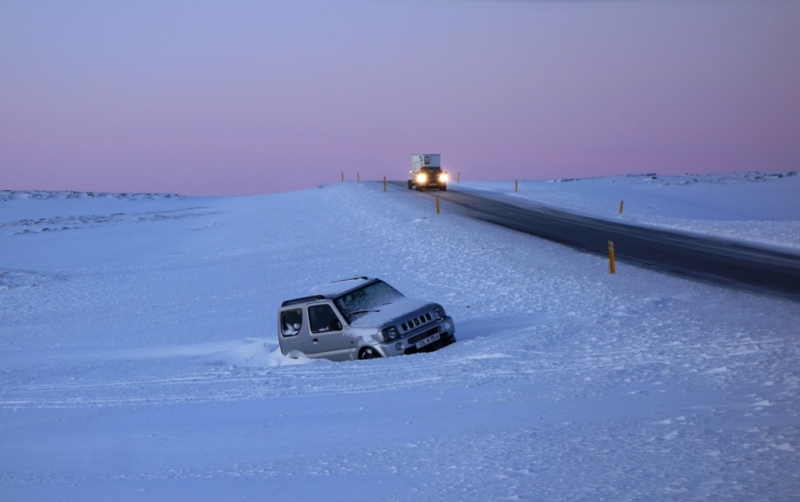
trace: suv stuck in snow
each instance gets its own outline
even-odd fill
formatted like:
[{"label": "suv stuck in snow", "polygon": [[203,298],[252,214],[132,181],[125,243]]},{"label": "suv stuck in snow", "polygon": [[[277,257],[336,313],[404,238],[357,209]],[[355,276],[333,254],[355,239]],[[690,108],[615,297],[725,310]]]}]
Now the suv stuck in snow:
[{"label": "suv stuck in snow", "polygon": [[338,361],[384,357],[433,351],[455,342],[453,319],[447,315],[441,305],[407,298],[391,286],[377,278],[360,277],[335,282],[312,289],[313,295],[282,302],[278,315],[279,344],[283,355],[300,357],[301,353],[311,358],[323,358]]}]

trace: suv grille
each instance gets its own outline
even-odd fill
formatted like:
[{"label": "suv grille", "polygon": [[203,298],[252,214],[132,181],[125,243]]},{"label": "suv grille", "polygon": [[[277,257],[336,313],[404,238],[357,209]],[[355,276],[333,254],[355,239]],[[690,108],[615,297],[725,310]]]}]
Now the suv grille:
[{"label": "suv grille", "polygon": [[406,333],[432,321],[433,317],[430,312],[424,314],[407,321],[401,323],[400,327],[401,333]]}]

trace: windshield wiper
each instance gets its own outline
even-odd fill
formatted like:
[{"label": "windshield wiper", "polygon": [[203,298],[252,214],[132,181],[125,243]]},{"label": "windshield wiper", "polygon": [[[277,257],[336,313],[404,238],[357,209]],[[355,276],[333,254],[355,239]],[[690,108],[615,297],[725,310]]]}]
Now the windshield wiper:
[{"label": "windshield wiper", "polygon": [[348,315],[358,314],[363,313],[374,312],[378,312],[381,310],[356,310],[358,311],[353,311],[348,313]]}]

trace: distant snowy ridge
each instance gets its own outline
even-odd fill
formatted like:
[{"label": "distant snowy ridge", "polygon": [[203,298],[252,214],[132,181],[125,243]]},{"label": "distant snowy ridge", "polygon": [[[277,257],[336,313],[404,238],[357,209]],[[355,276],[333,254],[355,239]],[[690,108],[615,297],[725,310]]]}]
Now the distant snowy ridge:
[{"label": "distant snowy ridge", "polygon": [[134,200],[146,200],[167,199],[174,198],[185,199],[185,196],[173,193],[127,193],[99,192],[89,191],[85,192],[77,191],[52,191],[30,190],[2,190],[0,193],[0,202],[4,202],[17,199],[46,200],[58,199],[107,198]]},{"label": "distant snowy ridge", "polygon": [[202,198],[185,196],[171,193],[119,193],[63,191],[21,191],[5,190],[0,193],[0,234],[17,235],[80,229],[101,225],[116,224],[127,222],[146,222],[170,219],[194,218],[210,214],[206,206],[198,205],[198,201],[206,201]]},{"label": "distant snowy ridge", "polygon": [[0,290],[17,288],[18,287],[36,287],[57,280],[63,280],[62,277],[56,274],[16,269],[16,270],[0,268]]},{"label": "distant snowy ridge", "polygon": [[[23,234],[55,231],[72,230],[111,223],[158,221],[156,220],[191,218],[211,214],[207,211],[181,211],[170,214],[158,213],[117,213],[109,215],[87,215],[29,219],[25,219],[7,223],[0,223],[0,230],[11,229],[13,234]],[[191,208],[200,210],[204,207]]]},{"label": "distant snowy ridge", "polygon": [[[792,177],[799,174],[795,171],[765,172],[753,171],[755,172],[719,174],[702,174],[666,175],[655,173],[631,174],[619,176],[628,179],[632,179],[643,182],[660,181],[667,185],[689,185],[699,183],[708,183],[721,184],[751,182],[762,182],[780,179],[786,177]],[[610,177],[591,177],[589,178],[573,178],[553,179],[552,182],[561,182],[582,181],[596,179],[604,179]]]}]

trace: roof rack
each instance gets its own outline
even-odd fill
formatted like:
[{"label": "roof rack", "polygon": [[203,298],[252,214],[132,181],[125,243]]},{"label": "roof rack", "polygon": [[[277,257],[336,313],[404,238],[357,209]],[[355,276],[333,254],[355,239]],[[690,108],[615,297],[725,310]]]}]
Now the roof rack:
[{"label": "roof rack", "polygon": [[370,278],[365,276],[361,276],[359,277],[355,277],[346,279],[342,279],[330,282],[331,284],[335,283],[344,282],[355,280],[367,280]]},{"label": "roof rack", "polygon": [[305,303],[311,301],[321,300],[325,299],[326,296],[318,295],[311,296],[305,297],[289,300],[282,302],[281,307],[283,307],[301,303]]}]

